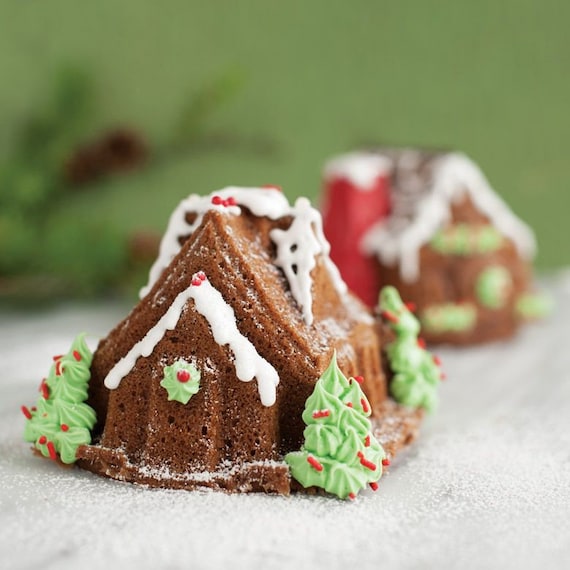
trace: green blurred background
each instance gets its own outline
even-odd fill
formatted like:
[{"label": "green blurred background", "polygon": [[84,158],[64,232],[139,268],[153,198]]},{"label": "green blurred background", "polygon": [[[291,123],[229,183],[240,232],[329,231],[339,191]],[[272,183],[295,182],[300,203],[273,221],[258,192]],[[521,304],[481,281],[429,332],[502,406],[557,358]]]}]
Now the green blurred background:
[{"label": "green blurred background", "polygon": [[542,270],[570,264],[569,229],[570,200],[567,151],[570,145],[570,4],[564,0],[392,1],[210,1],[81,1],[0,0],[0,156],[8,157],[24,121],[43,107],[58,70],[71,64],[90,75],[96,104],[82,125],[82,139],[89,140],[108,129],[124,125],[138,129],[151,149],[166,148],[188,98],[222,77],[238,77],[237,83],[214,109],[205,109],[206,120],[196,128],[198,142],[131,174],[110,177],[94,191],[78,192],[59,202],[53,215],[56,227],[98,221],[125,236],[138,229],[162,230],[174,205],[190,192],[205,193],[230,184],[243,185],[280,184],[289,196],[306,195],[317,198],[321,166],[328,157],[367,142],[453,147],[465,151],[480,164],[494,187],[537,232],[540,251],[537,264]]}]

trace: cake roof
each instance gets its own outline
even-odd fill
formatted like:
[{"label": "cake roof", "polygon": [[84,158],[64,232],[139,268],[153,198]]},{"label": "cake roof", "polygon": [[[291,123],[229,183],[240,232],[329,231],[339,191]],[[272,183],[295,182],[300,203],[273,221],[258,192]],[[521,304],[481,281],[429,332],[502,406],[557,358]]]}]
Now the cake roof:
[{"label": "cake roof", "polygon": [[147,295],[171,261],[180,250],[182,244],[200,225],[206,212],[216,210],[232,215],[241,215],[241,206],[257,217],[266,217],[273,221],[287,216],[293,219],[287,229],[274,228],[270,234],[278,252],[274,263],[282,269],[288,280],[291,292],[302,312],[305,322],[309,325],[313,322],[312,305],[312,285],[311,272],[316,263],[316,256],[321,255],[337,291],[342,295],[347,292],[347,288],[336,266],[329,257],[330,247],[323,233],[321,215],[306,198],[299,198],[292,207],[287,199],[277,187],[246,188],[231,186],[205,196],[191,195],[180,203],[171,215],[167,229],[160,244],[159,255],[151,268],[147,285],[140,290],[141,299]]},{"label": "cake roof", "polygon": [[536,249],[533,231],[513,213],[508,206],[494,191],[477,165],[464,154],[403,149],[382,149],[360,153],[364,156],[377,154],[392,163],[391,213],[388,219],[379,221],[367,231],[360,246],[366,254],[376,254],[384,264],[399,263],[402,277],[405,281],[412,282],[419,277],[419,251],[452,216],[451,206],[459,201],[467,194],[476,208],[505,236],[513,241],[521,257],[532,258]]}]

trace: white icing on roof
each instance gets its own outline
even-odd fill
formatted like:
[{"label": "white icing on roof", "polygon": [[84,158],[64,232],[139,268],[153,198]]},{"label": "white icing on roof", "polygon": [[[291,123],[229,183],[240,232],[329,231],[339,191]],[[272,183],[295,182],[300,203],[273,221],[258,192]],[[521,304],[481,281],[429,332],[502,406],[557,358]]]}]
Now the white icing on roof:
[{"label": "white icing on roof", "polygon": [[361,243],[362,250],[368,254],[375,254],[385,264],[391,265],[399,261],[401,276],[406,282],[413,282],[419,278],[419,251],[451,217],[451,205],[467,193],[475,205],[501,233],[512,240],[522,257],[531,259],[537,249],[533,231],[518,218],[494,191],[477,165],[462,153],[443,154],[431,159],[431,179],[422,181],[413,167],[422,160],[421,154],[403,150],[399,162],[394,163],[396,169],[402,169],[405,177],[415,176],[407,182],[411,188],[392,188],[393,212],[387,220],[381,220],[366,233]]},{"label": "white icing on roof", "polygon": [[[146,296],[158,279],[162,272],[176,255],[181,247],[179,239],[189,235],[199,226],[206,211],[214,209],[228,214],[237,215],[241,214],[240,205],[247,208],[256,216],[266,216],[274,220],[288,214],[290,207],[288,201],[284,195],[278,189],[269,187],[261,188],[227,187],[223,189],[204,196],[194,194],[181,201],[170,217],[168,225],[160,244],[159,254],[151,268],[147,285],[140,290],[140,298]],[[238,206],[226,206],[213,204],[212,199],[215,195],[225,199],[232,197]],[[196,218],[190,225],[186,220],[186,214],[191,212],[198,214]]]},{"label": "white icing on roof", "polygon": [[108,389],[115,389],[119,386],[121,381],[134,367],[139,357],[146,357],[153,353],[156,346],[164,336],[167,330],[171,330],[175,328],[179,320],[181,314],[192,292],[192,286],[179,293],[179,294],[163,316],[159,320],[147,333],[143,338],[134,345],[124,357],[120,359],[110,371],[103,382]]},{"label": "white icing on roof", "polygon": [[[151,268],[148,283],[140,292],[141,298],[147,294],[165,269],[181,248],[179,239],[191,234],[200,224],[207,210],[214,209],[232,215],[238,215],[242,212],[239,206],[247,207],[255,216],[265,216],[273,220],[288,216],[293,218],[291,225],[287,230],[274,229],[269,236],[277,246],[277,257],[275,262],[284,272],[293,295],[303,313],[303,317],[308,326],[313,322],[311,289],[312,283],[310,273],[316,264],[315,256],[321,254],[335,288],[341,296],[346,294],[347,288],[336,266],[330,258],[330,246],[323,233],[321,215],[306,198],[299,198],[292,208],[281,191],[273,187],[257,188],[228,187],[205,196],[192,195],[181,202],[171,215],[167,229],[162,239],[158,257]],[[225,199],[233,198],[237,206],[213,205],[212,198],[216,196]],[[186,215],[191,212],[196,213],[196,218],[191,224],[186,221]]]},{"label": "white icing on roof", "polygon": [[270,406],[276,402],[276,387],[279,382],[279,377],[275,368],[258,353],[254,346],[237,328],[235,314],[231,306],[226,303],[219,291],[212,286],[203,273],[200,272],[193,277],[191,285],[179,294],[163,316],[148,332],[143,339],[136,343],[122,359],[114,366],[105,379],[105,386],[110,389],[116,389],[124,377],[132,370],[140,356],[149,356],[163,337],[166,331],[175,328],[189,299],[194,299],[196,310],[205,317],[209,324],[215,341],[220,345],[229,345],[234,357],[234,363],[238,379],[242,381],[257,379],[259,395],[263,405]]},{"label": "white icing on roof", "polygon": [[323,254],[327,268],[335,287],[342,296],[346,293],[347,288],[336,267],[329,257],[330,246],[324,236],[322,229],[322,217],[316,209],[312,208],[308,199],[304,198],[298,198],[291,212],[294,219],[287,230],[273,229],[270,233],[271,240],[277,245],[277,255],[274,263],[282,269],[289,283],[291,292],[302,312],[305,323],[310,326],[313,322],[312,301],[312,284],[311,271],[316,265],[316,258],[317,254]]},{"label": "white icing on roof", "polygon": [[276,387],[279,382],[279,375],[273,366],[259,354],[253,344],[244,336],[238,330],[234,311],[230,305],[226,303],[220,292],[213,287],[207,279],[198,286],[191,287],[191,296],[194,300],[197,311],[206,318],[210,326],[215,341],[220,345],[229,345],[234,357],[234,363],[237,377],[242,381],[247,382],[256,378],[261,401],[264,406],[270,406],[274,404],[276,399]]},{"label": "white icing on roof", "polygon": [[325,165],[324,172],[325,179],[328,180],[335,178],[345,178],[359,189],[365,191],[372,189],[376,180],[379,176],[386,175],[390,173],[392,166],[391,160],[381,154],[359,151],[338,156],[333,158]]}]

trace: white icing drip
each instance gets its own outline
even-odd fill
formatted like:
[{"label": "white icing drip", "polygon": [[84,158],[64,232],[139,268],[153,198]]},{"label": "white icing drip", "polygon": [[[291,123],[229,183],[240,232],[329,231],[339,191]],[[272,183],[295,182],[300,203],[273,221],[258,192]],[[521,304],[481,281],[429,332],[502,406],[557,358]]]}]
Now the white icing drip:
[{"label": "white icing drip", "polygon": [[105,386],[110,389],[116,389],[124,377],[132,370],[140,356],[148,357],[167,331],[175,328],[189,298],[194,300],[196,310],[208,321],[215,341],[221,345],[228,344],[234,356],[234,363],[238,379],[245,382],[257,379],[259,395],[263,405],[270,406],[276,402],[276,387],[279,382],[279,377],[275,368],[258,353],[254,346],[237,328],[235,314],[231,306],[226,303],[219,291],[214,288],[207,279],[201,280],[199,285],[196,284],[198,274],[193,277],[193,284],[179,294],[166,313],[148,332],[145,337],[135,344],[126,355],[114,366],[105,379]]},{"label": "white icing drip", "polygon": [[330,246],[324,236],[322,229],[322,219],[320,213],[312,207],[306,198],[298,198],[292,211],[293,221],[287,230],[273,229],[270,233],[270,237],[277,247],[277,255],[274,263],[283,270],[288,281],[291,292],[301,310],[306,324],[311,325],[313,321],[312,302],[312,283],[311,272],[316,264],[316,255],[322,254],[330,276],[333,281],[335,287],[342,296],[346,293],[347,288],[336,266],[329,257]]},{"label": "white icing drip", "polygon": [[417,215],[411,224],[404,220],[400,229],[394,219],[378,222],[365,235],[361,243],[361,248],[364,253],[377,255],[384,264],[391,265],[399,260],[402,279],[408,282],[415,282],[419,276],[419,251],[451,217],[450,205],[460,199],[464,192],[468,193],[475,206],[484,214],[499,231],[514,242],[521,256],[531,259],[536,249],[534,234],[530,228],[515,216],[503,200],[495,193],[478,167],[467,157],[459,152],[442,157],[434,169],[433,185],[429,194],[416,205]]},{"label": "white icing drip", "polygon": [[[227,214],[239,215],[241,211],[239,205],[247,208],[256,216],[266,216],[272,219],[277,219],[289,213],[290,207],[288,202],[284,195],[277,188],[257,188],[227,187],[206,196],[191,195],[182,201],[171,214],[167,228],[160,245],[159,254],[150,270],[148,282],[140,291],[140,298],[146,296],[158,279],[163,271],[179,251],[181,247],[179,239],[192,234],[201,223],[204,215],[209,210],[214,209]],[[225,199],[232,197],[239,206],[213,205],[212,199],[215,195]],[[192,224],[188,223],[185,218],[188,213],[197,213],[196,218]]]},{"label": "white icing drip", "polygon": [[372,189],[376,180],[380,176],[390,174],[392,167],[392,161],[388,158],[377,153],[353,152],[336,157],[332,159],[325,165],[324,172],[324,179],[329,180],[335,178],[344,178],[356,186],[358,190],[364,191],[368,191]]},{"label": "white icing drip", "polygon": [[163,337],[166,331],[174,329],[177,324],[183,309],[192,293],[192,286],[179,293],[166,312],[152,328],[147,333],[144,337],[133,346],[125,356],[118,361],[105,378],[104,384],[109,389],[116,389],[119,385],[122,379],[132,370],[140,356],[146,357],[150,355]]},{"label": "white icing drip", "polygon": [[273,366],[259,354],[254,346],[237,328],[235,314],[231,306],[226,303],[219,291],[212,286],[209,281],[205,280],[198,286],[190,286],[190,296],[194,299],[196,310],[205,317],[209,324],[215,341],[220,345],[229,345],[234,357],[234,363],[238,379],[246,382],[256,378],[261,401],[264,406],[270,406],[274,404],[276,399],[276,387],[279,382],[279,375]]}]

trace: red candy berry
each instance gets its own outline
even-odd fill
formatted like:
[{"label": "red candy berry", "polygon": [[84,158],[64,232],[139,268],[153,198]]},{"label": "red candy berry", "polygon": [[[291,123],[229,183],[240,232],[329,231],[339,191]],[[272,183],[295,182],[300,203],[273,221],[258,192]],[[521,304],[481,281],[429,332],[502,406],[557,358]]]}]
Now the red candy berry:
[{"label": "red candy berry", "polygon": [[202,271],[200,271],[195,274],[194,275],[192,279],[191,284],[195,286],[199,286],[207,279],[206,274]]},{"label": "red candy berry", "polygon": [[230,196],[224,202],[224,206],[236,206],[237,204],[237,203],[234,197]]},{"label": "red candy berry", "polygon": [[176,376],[178,381],[182,383],[185,383],[189,381],[191,376],[189,372],[183,369],[178,371]]},{"label": "red candy berry", "polygon": [[214,205],[221,205],[223,204],[223,200],[220,196],[216,195],[211,198],[211,203]]}]

